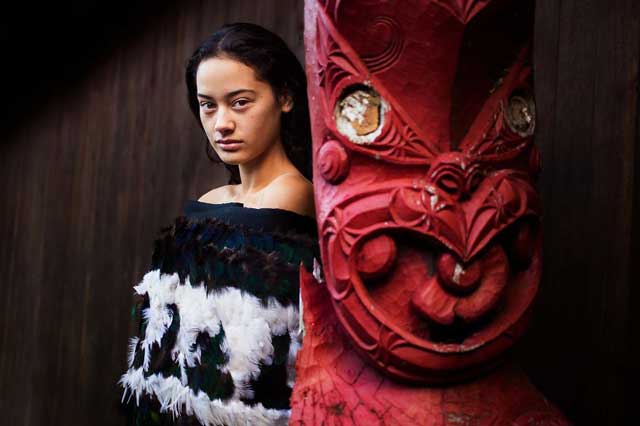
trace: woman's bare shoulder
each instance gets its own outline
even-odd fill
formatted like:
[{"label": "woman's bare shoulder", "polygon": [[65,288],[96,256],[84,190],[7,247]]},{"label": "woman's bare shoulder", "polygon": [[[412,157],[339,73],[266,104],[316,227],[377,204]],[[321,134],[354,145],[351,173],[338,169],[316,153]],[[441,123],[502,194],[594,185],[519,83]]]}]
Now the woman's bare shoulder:
[{"label": "woman's bare shoulder", "polygon": [[300,214],[315,217],[315,209],[312,183],[300,174],[288,173],[280,176],[270,183],[264,198],[267,207],[279,208],[293,211]]},{"label": "woman's bare shoulder", "polygon": [[230,202],[234,201],[235,185],[225,185],[213,189],[202,195],[198,200],[199,201],[213,204],[217,204]]}]

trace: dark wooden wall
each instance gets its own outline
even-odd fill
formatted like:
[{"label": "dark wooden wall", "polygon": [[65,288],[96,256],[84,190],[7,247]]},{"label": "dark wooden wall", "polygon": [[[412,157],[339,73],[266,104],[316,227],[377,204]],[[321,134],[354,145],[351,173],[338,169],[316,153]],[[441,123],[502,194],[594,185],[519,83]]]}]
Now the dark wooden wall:
[{"label": "dark wooden wall", "polygon": [[[252,21],[278,32],[302,59],[302,3],[295,1],[217,1],[146,2],[134,19],[124,21],[100,36],[118,35],[119,40],[101,45],[102,53],[76,52],[96,56],[95,64],[82,64],[83,75],[71,80],[58,76],[63,83],[47,97],[32,94],[18,126],[6,125],[0,146],[0,279],[0,425],[15,426],[75,426],[124,424],[118,405],[122,390],[115,384],[126,368],[126,342],[133,333],[130,315],[132,289],[149,267],[153,236],[180,211],[185,201],[225,182],[225,171],[206,159],[204,139],[187,105],[183,73],[185,62],[199,42],[225,22]],[[28,86],[45,76],[33,72],[24,84]],[[50,62],[32,62],[47,74]],[[103,18],[91,13],[88,18],[99,21]],[[90,50],[95,44],[83,44],[81,48]],[[66,59],[75,56],[60,52]],[[83,37],[96,37],[88,31]]]},{"label": "dark wooden wall", "polygon": [[640,150],[638,128],[638,69],[640,58],[640,2],[633,0],[538,0],[535,40],[535,77],[538,119],[537,143],[542,150],[543,168],[540,185],[544,201],[544,274],[536,318],[522,351],[526,367],[533,381],[579,425],[623,425],[640,424],[631,399],[635,387],[632,376],[636,371],[638,311],[635,269],[640,263],[638,244],[640,240]]},{"label": "dark wooden wall", "polygon": [[[242,20],[257,22],[280,33],[302,59],[302,1],[301,0],[140,2],[132,17],[114,26],[103,25],[91,54],[91,64],[71,68],[47,80],[49,63],[31,62],[32,71],[22,70],[24,87],[39,87],[24,97],[22,87],[4,78],[14,96],[4,103],[0,141],[0,408],[0,425],[122,425],[117,379],[125,367],[125,347],[132,328],[129,313],[132,289],[147,268],[154,233],[180,211],[184,201],[224,182],[223,170],[210,164],[204,154],[204,141],[184,101],[183,64],[199,41],[224,22]],[[519,347],[519,355],[533,382],[578,425],[634,425],[632,374],[638,371],[631,361],[637,358],[637,292],[633,287],[635,266],[640,264],[640,177],[638,124],[639,6],[635,0],[538,0],[535,49],[539,144],[545,165],[540,184],[545,202],[545,270],[537,311],[529,334]],[[98,12],[84,16],[103,23]],[[113,17],[131,12],[122,6]],[[67,53],[65,62],[77,57]],[[75,69],[82,73],[66,75]]]}]

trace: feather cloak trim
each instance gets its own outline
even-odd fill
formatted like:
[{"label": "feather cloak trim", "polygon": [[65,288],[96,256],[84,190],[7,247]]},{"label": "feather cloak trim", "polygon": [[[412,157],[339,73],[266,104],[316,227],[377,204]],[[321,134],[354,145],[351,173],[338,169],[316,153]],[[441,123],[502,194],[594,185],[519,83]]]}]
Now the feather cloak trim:
[{"label": "feather cloak trim", "polygon": [[123,398],[135,397],[137,406],[145,395],[157,398],[163,411],[177,416],[181,414],[194,415],[205,424],[235,424],[229,418],[243,413],[253,419],[248,424],[272,424],[286,414],[281,406],[265,406],[254,398],[254,387],[258,384],[265,387],[263,371],[268,366],[276,370],[281,369],[281,377],[289,388],[282,393],[290,392],[294,378],[296,352],[300,345],[298,333],[299,317],[297,305],[282,306],[273,296],[264,301],[235,287],[220,288],[208,292],[203,284],[193,286],[188,277],[183,283],[177,273],[165,275],[157,269],[148,272],[134,289],[138,296],[144,297],[147,302],[142,314],[144,321],[141,336],[130,341],[129,370],[121,377],[120,384],[125,388]]},{"label": "feather cloak trim", "polygon": [[171,413],[175,418],[181,415],[195,416],[202,425],[221,426],[283,426],[287,425],[290,414],[290,409],[280,410],[266,408],[259,403],[252,406],[247,405],[237,400],[222,401],[218,399],[211,400],[204,392],[196,393],[190,388],[182,384],[178,378],[172,376],[165,378],[157,374],[145,378],[141,368],[136,370],[131,370],[121,377],[120,383],[126,388],[123,400],[127,395],[127,391],[138,398],[145,393],[154,396],[160,402],[161,412]]},{"label": "feather cloak trim", "polygon": [[301,262],[309,271],[313,266],[313,257],[319,257],[317,243],[314,239],[300,234],[290,233],[269,233],[256,229],[227,223],[221,220],[213,218],[194,220],[182,216],[177,218],[172,226],[163,229],[162,235],[155,241],[151,267],[167,274],[177,273],[181,281],[189,278],[191,282],[202,282],[209,290],[229,285],[237,287],[254,295],[265,304],[268,297],[274,297],[283,305],[298,303],[299,292],[298,273]]}]

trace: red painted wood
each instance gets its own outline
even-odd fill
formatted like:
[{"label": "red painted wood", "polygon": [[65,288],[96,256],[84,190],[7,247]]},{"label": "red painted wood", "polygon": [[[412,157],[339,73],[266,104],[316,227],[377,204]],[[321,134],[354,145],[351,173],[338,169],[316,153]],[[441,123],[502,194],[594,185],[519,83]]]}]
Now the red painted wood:
[{"label": "red painted wood", "polygon": [[358,353],[352,341],[343,332],[332,306],[331,297],[324,284],[316,282],[311,275],[301,270],[301,287],[303,300],[310,302],[305,305],[304,320],[307,327],[303,346],[298,355],[296,383],[292,400],[292,416],[289,424],[311,426],[339,425],[343,426],[413,425],[443,426],[447,425],[538,426],[565,426],[569,424],[560,412],[538,392],[519,368],[511,362],[504,363],[490,374],[468,382],[436,387],[416,387],[397,382],[370,365]]},{"label": "red painted wood", "polygon": [[306,281],[303,296],[307,333],[298,362],[298,377],[293,396],[293,424],[453,424],[567,424],[563,417],[531,386],[518,368],[505,363],[506,353],[525,330],[541,276],[541,201],[534,184],[540,168],[538,151],[533,144],[535,125],[530,44],[534,8],[532,1],[413,0],[401,3],[360,1],[308,1],[305,10],[305,39],[315,161],[315,190],[321,251],[326,283],[321,285]]}]

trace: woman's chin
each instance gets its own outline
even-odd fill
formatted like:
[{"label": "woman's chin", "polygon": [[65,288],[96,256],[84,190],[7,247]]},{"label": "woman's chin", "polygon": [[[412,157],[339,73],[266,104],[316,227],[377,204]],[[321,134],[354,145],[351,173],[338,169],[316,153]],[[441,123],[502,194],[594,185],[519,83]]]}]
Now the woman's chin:
[{"label": "woman's chin", "polygon": [[232,152],[219,152],[217,153],[222,162],[229,165],[237,165],[241,164],[246,161],[246,156],[242,153],[238,151]]}]

